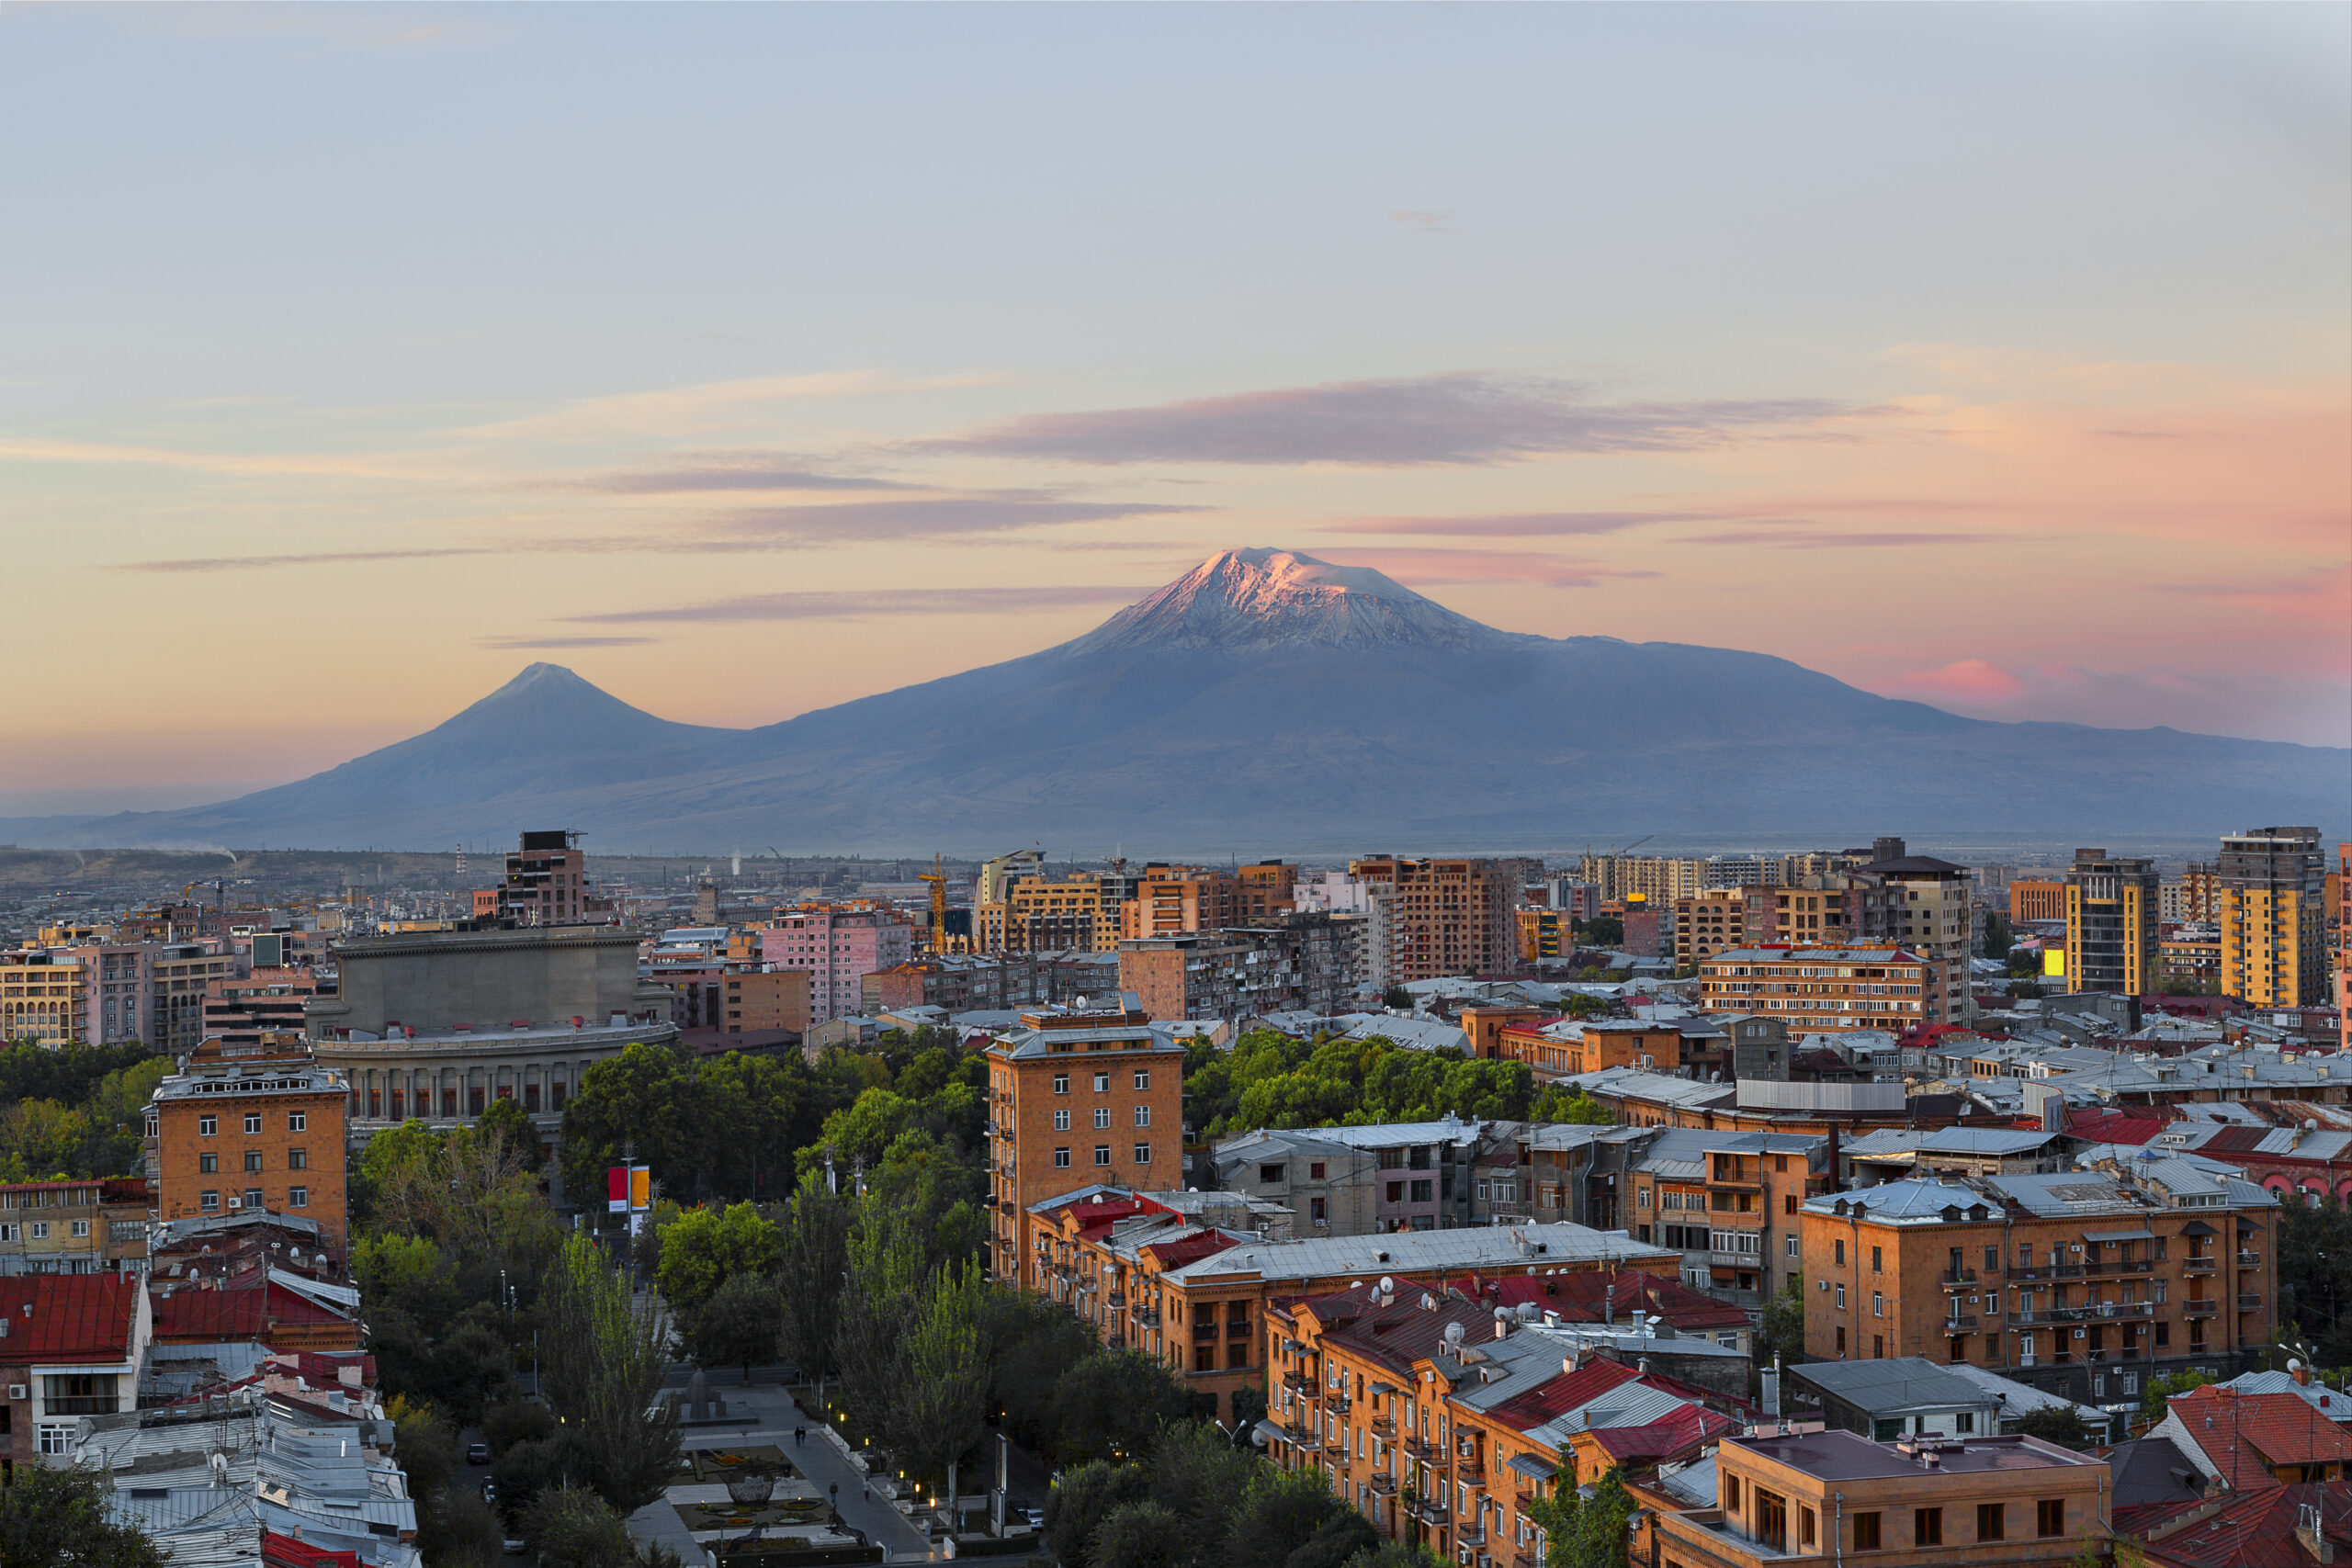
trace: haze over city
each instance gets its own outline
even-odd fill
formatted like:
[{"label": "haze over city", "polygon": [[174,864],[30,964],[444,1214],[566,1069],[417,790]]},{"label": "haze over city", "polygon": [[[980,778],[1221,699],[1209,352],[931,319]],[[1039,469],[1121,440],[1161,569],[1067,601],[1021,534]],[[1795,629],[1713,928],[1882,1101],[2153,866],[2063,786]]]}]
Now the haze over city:
[{"label": "haze over city", "polygon": [[2347,563],[2352,148],[2343,8],[11,8],[0,14],[0,129],[21,152],[0,174],[13,239],[0,254],[0,438],[14,690],[0,815],[190,805],[304,775],[436,723],[543,659],[671,720],[743,728],[1062,643],[1222,548],[1274,545],[1373,570],[1499,629],[1748,649],[1951,712],[2343,746],[2352,739]]}]

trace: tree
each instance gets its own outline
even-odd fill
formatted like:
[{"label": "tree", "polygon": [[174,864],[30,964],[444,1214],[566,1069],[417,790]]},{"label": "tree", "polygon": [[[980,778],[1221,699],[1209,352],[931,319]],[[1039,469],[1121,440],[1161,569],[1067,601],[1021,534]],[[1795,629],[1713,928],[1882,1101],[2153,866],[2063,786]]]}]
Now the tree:
[{"label": "tree", "polygon": [[2168,1412],[2169,1397],[2188,1393],[2196,1388],[2212,1383],[2216,1381],[2213,1375],[2199,1368],[2189,1367],[2179,1371],[2154,1377],[2147,1381],[2143,1396],[2143,1417],[2152,1423],[2163,1420]]},{"label": "tree", "polygon": [[925,1271],[924,1247],[904,1214],[869,1198],[859,1205],[847,1252],[848,1290],[843,1292],[836,1340],[836,1353],[844,1395],[854,1414],[872,1428],[888,1432],[894,1404],[903,1385],[906,1347]]},{"label": "tree", "polygon": [[2019,1434],[2031,1436],[2075,1451],[2086,1450],[2091,1445],[2091,1436],[2077,1409],[2071,1404],[2051,1404],[2035,1409],[2018,1420],[2015,1427]]},{"label": "tree", "polygon": [[1191,1413],[1191,1394],[1159,1359],[1141,1351],[1105,1351],[1069,1366],[1056,1385],[1053,1406],[1053,1452],[1057,1462],[1132,1458],[1148,1451],[1163,1424],[1185,1419]]},{"label": "tree", "polygon": [[1573,1455],[1564,1447],[1559,1457],[1559,1474],[1553,1494],[1536,1495],[1525,1512],[1546,1534],[1549,1542],[1544,1568],[1628,1568],[1629,1525],[1635,1507],[1619,1470],[1612,1466],[1595,1486],[1590,1499],[1581,1499],[1575,1485]]},{"label": "tree", "polygon": [[494,1456],[503,1454],[518,1443],[552,1438],[558,1428],[554,1416],[543,1403],[511,1395],[487,1407],[481,1420],[481,1434]]},{"label": "tree", "polygon": [[1050,1448],[1054,1430],[1054,1401],[1058,1382],[1067,1370],[1103,1351],[1101,1340],[1085,1323],[1048,1299],[1019,1289],[995,1288],[986,1292],[981,1312],[987,1361],[991,1372],[990,1401],[1013,1439],[1026,1449],[1042,1451]]},{"label": "tree", "polygon": [[1096,1528],[1088,1542],[1089,1568],[1182,1568],[1190,1559],[1179,1517],[1166,1507],[1147,1500],[1122,1505],[1109,1513]]},{"label": "tree", "polygon": [[2280,1323],[2302,1337],[2320,1364],[2336,1366],[2352,1363],[2352,1317],[2345,1310],[2352,1305],[2352,1292],[2345,1288],[2346,1273],[2352,1271],[2352,1212],[2332,1199],[2312,1206],[2292,1198],[2278,1209],[2276,1225],[2277,1272],[2282,1298],[2278,1304]]},{"label": "tree", "polygon": [[697,1363],[705,1367],[741,1366],[748,1386],[751,1368],[775,1356],[783,1325],[780,1298],[774,1282],[764,1276],[743,1271],[729,1275],[691,1317],[689,1334]]},{"label": "tree", "polygon": [[653,1408],[670,1364],[671,1326],[665,1313],[650,1295],[640,1304],[594,1247],[583,1237],[569,1240],[549,1279],[542,1304],[549,1348],[544,1386],[550,1404],[576,1441],[594,1489],[624,1516],[658,1498],[672,1475],[679,1446],[675,1410]]},{"label": "tree", "polygon": [[438,1493],[457,1469],[457,1446],[454,1433],[438,1412],[428,1404],[413,1403],[397,1394],[387,1404],[386,1413],[394,1425],[394,1460],[407,1475],[409,1495],[414,1498],[428,1498]]},{"label": "tree", "polygon": [[836,1368],[835,1345],[840,1323],[850,1220],[849,1206],[827,1190],[821,1175],[812,1171],[801,1180],[781,1229],[779,1282],[784,1351],[804,1378],[818,1382],[821,1405],[823,1382]]},{"label": "tree", "polygon": [[913,1472],[927,1476],[945,1472],[951,1512],[956,1500],[959,1461],[982,1437],[989,1374],[981,1358],[979,1301],[984,1288],[977,1263],[967,1263],[959,1270],[937,1270],[912,1319],[905,1348],[905,1376],[890,1415],[892,1443]]},{"label": "tree", "polygon": [[662,1294],[675,1311],[689,1317],[732,1275],[744,1272],[762,1279],[773,1273],[779,1259],[780,1239],[776,1231],[749,1202],[739,1202],[721,1211],[708,1206],[686,1211],[662,1232],[659,1280]]},{"label": "tree", "polygon": [[1614,916],[1601,916],[1587,920],[1572,920],[1574,934],[1582,939],[1578,945],[1616,950],[1624,941],[1623,920]]},{"label": "tree", "polygon": [[594,1491],[570,1486],[560,1486],[541,1492],[521,1517],[524,1537],[545,1562],[564,1563],[569,1568],[631,1568],[637,1560],[624,1518]]},{"label": "tree", "polygon": [[504,1531],[497,1516],[479,1493],[464,1486],[444,1490],[428,1497],[419,1504],[419,1541],[428,1561],[450,1568],[496,1568],[503,1562]]},{"label": "tree", "polygon": [[1384,1006],[1396,1011],[1410,1011],[1413,1006],[1413,997],[1411,992],[1403,985],[1392,985],[1383,994]]},{"label": "tree", "polygon": [[1144,1501],[1148,1496],[1149,1481],[1140,1468],[1097,1461],[1069,1471],[1049,1493],[1045,1511],[1044,1543],[1063,1568],[1091,1568],[1090,1548],[1095,1529],[1113,1512],[1123,1506]]},{"label": "tree", "polygon": [[1258,1466],[1265,1462],[1253,1453],[1235,1449],[1211,1423],[1184,1421],[1163,1427],[1150,1461],[1150,1498],[1178,1520],[1178,1532],[1188,1548],[1187,1561],[1195,1568],[1214,1568],[1215,1555],[1226,1534],[1234,1501],[1242,1495]]},{"label": "tree", "polygon": [[1415,1544],[1404,1541],[1389,1541],[1377,1547],[1361,1550],[1347,1561],[1346,1568],[1445,1568],[1442,1560]]},{"label": "tree", "polygon": [[26,1464],[16,1467],[12,1483],[0,1489],[0,1563],[11,1568],[164,1568],[165,1555],[138,1528],[117,1521],[112,1510],[113,1484],[99,1472],[81,1467]]},{"label": "tree", "polygon": [[1317,1540],[1329,1556],[1329,1568],[1336,1568],[1361,1547],[1376,1543],[1371,1525],[1332,1492],[1320,1470],[1283,1471],[1266,1463],[1259,1466],[1230,1516],[1219,1562],[1227,1568],[1286,1568],[1294,1552]]},{"label": "tree", "polygon": [[1753,1362],[1759,1372],[1776,1359],[1787,1366],[1804,1360],[1805,1302],[1798,1284],[1792,1282],[1767,1299],[1761,1311],[1761,1325],[1755,1340],[1756,1348]]},{"label": "tree", "polygon": [[584,1479],[590,1468],[568,1435],[560,1431],[515,1442],[493,1461],[492,1474],[502,1509],[508,1518],[519,1521],[540,1494]]},{"label": "tree", "polygon": [[1580,1089],[1571,1090],[1558,1085],[1551,1085],[1536,1097],[1530,1112],[1530,1119],[1535,1122],[1588,1125],[1611,1125],[1616,1123],[1617,1116]]},{"label": "tree", "polygon": [[510,1095],[493,1099],[481,1113],[475,1118],[470,1130],[477,1139],[501,1142],[522,1159],[526,1168],[537,1167],[544,1152],[537,1126],[516,1100]]}]

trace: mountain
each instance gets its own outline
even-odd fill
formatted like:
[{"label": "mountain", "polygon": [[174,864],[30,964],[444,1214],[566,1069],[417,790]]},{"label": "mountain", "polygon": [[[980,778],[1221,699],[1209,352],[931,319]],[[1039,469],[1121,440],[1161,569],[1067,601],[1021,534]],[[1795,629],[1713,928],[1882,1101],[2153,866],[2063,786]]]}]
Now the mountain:
[{"label": "mountain", "polygon": [[1980,721],[1874,695],[1772,656],[1695,646],[1501,633],[1373,572],[1275,549],[1221,553],[1071,643],[746,731],[673,724],[620,703],[567,671],[541,663],[435,729],[308,779],[211,807],[106,818],[0,820],[0,838],[28,845],[408,847],[499,840],[526,827],[574,827],[595,850],[707,852],[775,845],[797,852],[987,852],[1031,841],[1078,853],[1125,841],[1176,854],[1265,848],[1537,847],[1646,833],[1725,843],[1846,839],[1874,829],[2006,841],[2196,840],[2261,822],[2342,824],[2352,791],[2352,751],[2177,733]]}]

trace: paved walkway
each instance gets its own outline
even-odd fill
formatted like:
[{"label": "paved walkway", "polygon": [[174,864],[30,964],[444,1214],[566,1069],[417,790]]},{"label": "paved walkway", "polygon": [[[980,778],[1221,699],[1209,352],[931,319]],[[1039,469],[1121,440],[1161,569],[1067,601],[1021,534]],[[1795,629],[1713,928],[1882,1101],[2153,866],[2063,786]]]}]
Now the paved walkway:
[{"label": "paved walkway", "polygon": [[[862,1496],[863,1472],[824,1432],[820,1422],[799,1409],[787,1389],[777,1385],[724,1381],[714,1383],[710,1392],[725,1400],[729,1416],[743,1411],[743,1423],[689,1427],[681,1433],[682,1447],[690,1450],[771,1443],[780,1448],[822,1495],[833,1483],[840,1485],[837,1507],[842,1520],[888,1551],[889,1562],[940,1561],[944,1553],[928,1543],[920,1530],[887,1499]],[[629,1517],[631,1536],[641,1541],[660,1540],[674,1548],[690,1565],[705,1561],[667,1497]],[[808,1429],[805,1444],[795,1446],[793,1431],[803,1425]]]}]

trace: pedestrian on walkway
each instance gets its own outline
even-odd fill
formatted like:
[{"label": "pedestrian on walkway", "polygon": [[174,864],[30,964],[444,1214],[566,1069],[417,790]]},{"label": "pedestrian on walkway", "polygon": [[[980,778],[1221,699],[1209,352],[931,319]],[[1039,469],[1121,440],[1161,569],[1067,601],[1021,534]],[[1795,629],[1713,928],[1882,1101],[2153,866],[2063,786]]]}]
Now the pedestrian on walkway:
[{"label": "pedestrian on walkway", "polygon": [[872,1486],[870,1475],[862,1479],[862,1501],[871,1502],[872,1498]]},{"label": "pedestrian on walkway", "polygon": [[795,1427],[795,1438],[796,1448],[805,1447],[806,1429],[805,1426]]}]

